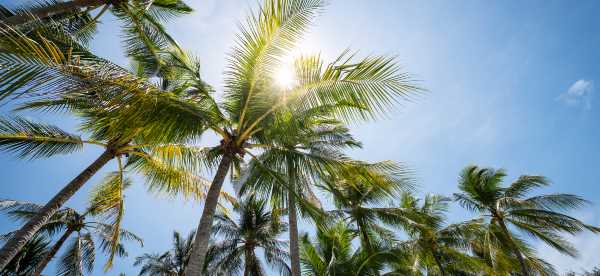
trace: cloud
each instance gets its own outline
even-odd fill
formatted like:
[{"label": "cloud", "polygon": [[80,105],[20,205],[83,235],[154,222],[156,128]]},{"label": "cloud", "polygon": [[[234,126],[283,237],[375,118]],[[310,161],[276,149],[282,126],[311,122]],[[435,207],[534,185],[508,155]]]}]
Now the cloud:
[{"label": "cloud", "polygon": [[558,96],[557,100],[561,101],[570,106],[576,107],[581,106],[586,110],[591,109],[591,105],[592,93],[594,89],[594,84],[592,80],[579,79],[569,87],[569,89]]}]

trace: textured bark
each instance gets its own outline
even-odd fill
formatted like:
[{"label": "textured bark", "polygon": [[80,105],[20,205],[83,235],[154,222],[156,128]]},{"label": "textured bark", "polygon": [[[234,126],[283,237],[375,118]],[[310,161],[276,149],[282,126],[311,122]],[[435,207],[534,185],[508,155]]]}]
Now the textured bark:
[{"label": "textured bark", "polygon": [[436,252],[433,252],[433,256],[442,276],[446,276],[447,275],[443,266],[441,260],[439,256]]},{"label": "textured bark", "polygon": [[39,276],[42,274],[41,273],[56,254],[61,247],[68,238],[74,231],[71,229],[67,229],[67,230],[61,237],[54,245],[51,249],[46,255],[43,260],[38,263],[32,274],[34,276]]},{"label": "textured bark", "polygon": [[300,276],[301,272],[299,250],[299,238],[297,217],[296,200],[295,195],[296,189],[296,169],[293,160],[287,158],[288,182],[288,191],[287,198],[289,233],[290,260],[291,276]]},{"label": "textured bark", "polygon": [[[290,191],[288,194],[288,209],[289,213],[288,217],[289,223],[289,232],[290,248],[290,252],[291,266],[292,276],[301,276],[299,249],[298,233],[297,216],[296,204],[294,195]],[[290,181],[290,189],[294,189],[293,181]]]},{"label": "textured bark", "polygon": [[59,2],[53,5],[41,8],[33,9],[26,13],[22,13],[6,18],[1,22],[10,26],[14,26],[29,22],[34,18],[43,19],[56,15],[71,12],[78,11],[84,8],[91,8],[110,3],[112,1],[106,0],[75,0],[67,2]]},{"label": "textured bark", "polygon": [[515,242],[514,241],[511,236],[506,225],[502,219],[498,219],[498,221],[500,225],[502,230],[506,236],[509,242],[509,245],[513,251],[517,258],[521,267],[521,272],[523,276],[529,276],[530,274],[527,268],[527,266],[523,257]]},{"label": "textured bark", "polygon": [[245,264],[244,272],[244,276],[250,276],[253,269],[253,265],[256,265],[253,263],[253,259],[254,249],[250,247],[246,247],[248,248],[245,248],[244,259],[245,257],[244,266]]},{"label": "textured bark", "polygon": [[107,149],[98,158],[54,196],[40,211],[36,216],[31,219],[7,241],[0,251],[0,270],[2,270],[22,248],[38,231],[63,205],[76,192],[99,170],[107,163],[114,158],[115,154],[113,150]]},{"label": "textured bark", "polygon": [[232,161],[232,157],[228,155],[224,155],[220,162],[219,166],[207,194],[202,215],[198,226],[190,258],[185,274],[187,276],[196,276],[201,275],[207,251],[208,251],[208,244],[211,233],[213,219],[219,198],[221,189],[229,169]]}]

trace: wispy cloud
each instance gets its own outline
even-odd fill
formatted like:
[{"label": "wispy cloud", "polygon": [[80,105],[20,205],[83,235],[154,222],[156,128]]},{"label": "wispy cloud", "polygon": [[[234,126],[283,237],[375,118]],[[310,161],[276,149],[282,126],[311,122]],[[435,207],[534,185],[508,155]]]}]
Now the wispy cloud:
[{"label": "wispy cloud", "polygon": [[569,89],[558,96],[557,100],[561,101],[570,106],[576,107],[580,106],[587,110],[591,109],[591,105],[592,95],[594,88],[594,84],[592,80],[579,79],[569,87]]}]

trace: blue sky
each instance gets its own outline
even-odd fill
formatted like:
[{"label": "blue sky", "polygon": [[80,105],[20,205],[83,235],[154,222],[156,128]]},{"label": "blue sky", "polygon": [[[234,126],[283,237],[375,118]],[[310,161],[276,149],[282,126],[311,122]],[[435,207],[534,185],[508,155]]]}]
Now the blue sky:
[{"label": "blue sky", "polygon": [[[383,1],[333,0],[299,49],[304,52],[318,51],[330,59],[348,47],[366,55],[371,53],[396,55],[403,67],[429,91],[411,103],[405,103],[386,119],[352,126],[353,133],[364,142],[364,149],[353,152],[353,156],[372,161],[389,159],[405,163],[415,171],[422,192],[448,195],[455,191],[459,171],[466,165],[473,164],[507,169],[511,180],[521,174],[541,174],[550,178],[554,184],[544,192],[578,193],[596,204],[575,214],[590,223],[600,225],[600,187],[595,174],[600,168],[600,127],[597,122],[600,107],[596,101],[600,79],[600,1]],[[197,53],[203,62],[203,72],[207,81],[221,91],[226,54],[233,44],[237,24],[256,1],[189,1],[197,12],[167,26],[183,47]],[[129,246],[130,257],[117,261],[111,276],[121,271],[133,276],[139,270],[132,267],[133,257],[146,252],[160,252],[169,248],[172,229],[187,232],[196,226],[201,210],[201,204],[147,194],[139,179],[127,193],[125,227],[144,237],[145,247]],[[64,184],[89,164],[100,151],[95,148],[88,148],[81,153],[30,162],[4,153],[0,155],[2,178],[0,197],[45,202]],[[544,246],[538,245],[541,255],[562,270],[600,265],[600,260],[593,254],[600,251],[600,236],[584,235],[571,239],[581,251],[581,257],[575,260],[555,254]],[[118,38],[118,26],[112,17],[106,17],[92,46],[97,53],[123,65],[129,64],[122,54]],[[69,128],[74,126],[69,118],[28,113],[27,116]],[[83,209],[91,185],[87,185],[67,205]],[[454,207],[450,220],[459,220],[473,215]],[[14,229],[14,224],[1,217],[0,232]],[[103,259],[99,259],[95,274],[100,274]],[[89,184],[100,181],[101,173]],[[212,143],[210,136],[204,143]],[[105,171],[115,167],[112,163]]]}]

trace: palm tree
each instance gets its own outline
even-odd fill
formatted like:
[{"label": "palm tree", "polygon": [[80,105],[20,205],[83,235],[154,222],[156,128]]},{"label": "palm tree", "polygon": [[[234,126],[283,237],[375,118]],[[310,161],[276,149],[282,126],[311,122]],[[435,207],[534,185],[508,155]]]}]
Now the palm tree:
[{"label": "palm tree", "polygon": [[[338,120],[332,118],[331,113],[336,107],[332,106],[328,108],[316,108],[303,111],[286,110],[272,125],[270,131],[275,138],[270,145],[263,148],[260,155],[249,163],[242,178],[243,182],[239,190],[241,194],[251,193],[258,197],[269,197],[272,205],[278,208],[286,208],[289,222],[290,250],[292,269],[297,276],[300,272],[300,264],[298,234],[297,209],[300,209],[303,213],[315,216],[315,210],[321,205],[312,188],[312,184],[318,182],[324,171],[348,161],[341,151],[345,148],[359,147],[360,143],[351,136],[348,129]],[[286,179],[287,188],[279,184],[280,179]],[[300,196],[300,201],[296,200],[294,193]],[[277,174],[281,177],[271,177]]]},{"label": "palm tree", "polygon": [[[43,235],[37,235],[28,242],[11,262],[2,270],[0,270],[0,275],[11,276],[21,276],[30,275],[47,254],[51,242]],[[2,238],[3,239],[10,235],[3,235]]]},{"label": "palm tree", "polygon": [[[0,42],[0,99],[17,92],[29,98],[17,109],[39,109],[49,111],[71,111],[83,120],[79,128],[89,134],[89,140],[56,127],[19,118],[0,120],[0,150],[12,152],[23,158],[38,158],[70,153],[80,150],[86,145],[100,146],[105,150],[95,161],[70,182],[6,243],[0,252],[0,268],[4,267],[20,249],[52,216],[55,212],[101,168],[115,158],[118,166],[117,174],[106,185],[123,187],[124,167],[147,177],[150,190],[202,197],[204,181],[194,175],[200,165],[195,156],[203,150],[182,144],[203,132],[206,126],[202,123],[211,113],[203,99],[205,90],[200,91],[198,86],[189,85],[188,81],[192,76],[157,86],[144,77],[138,76],[110,62],[97,57],[60,30],[50,28],[44,34],[47,38],[38,33],[27,36],[11,29],[2,31],[3,38]],[[178,79],[175,73],[183,70],[172,70],[171,79]],[[184,54],[170,54],[172,61]],[[115,187],[114,191],[123,190]],[[117,191],[115,195],[123,195]]]},{"label": "palm tree", "polygon": [[149,276],[181,276],[185,275],[184,272],[188,264],[193,243],[193,239],[195,235],[194,230],[187,235],[187,238],[183,238],[179,232],[175,231],[173,233],[173,247],[172,249],[161,254],[145,254],[136,258],[134,266],[142,266],[139,275],[142,276],[146,275]]},{"label": "palm tree", "polygon": [[391,245],[395,239],[395,235],[392,230],[382,225],[396,226],[406,219],[405,210],[389,204],[399,197],[402,191],[412,189],[412,182],[409,177],[409,171],[393,162],[385,161],[371,164],[360,162],[349,163],[345,168],[332,172],[328,178],[318,186],[330,194],[336,209],[328,212],[332,215],[343,218],[348,224],[353,226],[359,235],[362,246],[365,250],[371,250],[374,241]]},{"label": "palm tree", "polygon": [[[371,118],[388,110],[394,101],[410,95],[418,90],[411,83],[408,77],[400,72],[398,65],[392,58],[375,56],[359,59],[346,52],[327,66],[320,57],[303,58],[298,68],[302,69],[295,74],[300,77],[292,88],[277,87],[273,72],[277,71],[288,51],[296,45],[299,39],[324,5],[323,0],[265,0],[264,4],[242,26],[240,35],[229,59],[228,69],[226,73],[225,94],[220,106],[223,110],[222,116],[210,124],[210,128],[220,136],[222,140],[211,152],[209,162],[215,165],[217,169],[209,190],[197,231],[191,260],[186,275],[200,275],[208,247],[212,222],[219,197],[219,192],[230,169],[234,169],[235,175],[239,175],[239,169],[246,153],[254,159],[252,151],[270,146],[273,138],[268,135],[273,123],[282,110],[305,110],[325,106],[340,106],[334,111],[335,116],[348,121]],[[285,179],[281,179],[280,184],[287,185]]]},{"label": "palm tree", "polygon": [[481,227],[482,220],[475,220],[452,224],[444,226],[445,214],[448,208],[448,198],[435,195],[427,195],[422,201],[405,192],[402,197],[400,207],[406,210],[403,215],[412,223],[404,223],[403,228],[410,239],[399,243],[398,250],[411,253],[404,255],[410,259],[410,263],[419,265],[413,266],[413,270],[423,269],[430,273],[436,272],[440,275],[454,275],[461,271],[479,271],[481,265],[473,258],[465,254],[470,248],[470,239],[475,235],[479,234]]},{"label": "palm tree", "polygon": [[[102,215],[95,210],[91,208],[82,214],[71,208],[62,208],[41,228],[37,235],[42,235],[50,237],[60,234],[60,238],[54,243],[30,272],[30,275],[39,275],[64,245],[71,236],[75,235],[68,250],[62,258],[59,265],[58,270],[60,275],[69,275],[86,270],[92,272],[95,256],[95,245],[93,237],[100,242],[99,248],[108,255],[106,269],[110,268],[115,255],[122,257],[127,255],[122,243],[126,241],[134,241],[143,246],[142,240],[136,235],[113,224],[109,224],[96,220],[89,220],[87,216],[91,214]],[[43,206],[29,202],[9,200],[0,200],[1,211],[7,213],[10,217],[21,221],[25,221],[38,214]],[[100,216],[101,221],[105,221],[106,216]],[[114,231],[118,231],[118,235],[114,235]]]},{"label": "palm tree", "polygon": [[212,227],[215,238],[223,238],[216,242],[210,247],[207,258],[207,273],[218,275],[236,275],[243,270],[243,275],[265,275],[265,270],[255,250],[260,249],[264,252],[264,260],[272,267],[279,269],[280,275],[286,275],[290,273],[290,269],[286,262],[289,257],[285,250],[286,242],[279,240],[278,236],[287,230],[287,224],[280,221],[279,210],[270,211],[267,201],[256,199],[249,196],[233,206],[233,210],[238,216],[237,221],[222,211],[215,215],[216,224]]},{"label": "palm tree", "polygon": [[344,221],[340,221],[329,226],[325,226],[317,228],[316,239],[312,242],[307,233],[302,236],[301,243],[301,250],[302,264],[306,275],[316,275],[320,276],[331,275],[379,275],[385,265],[393,256],[390,251],[382,250],[372,250],[368,251],[363,248],[353,249],[352,245],[352,241],[356,236],[356,232],[348,227]]},{"label": "palm tree", "polygon": [[585,230],[595,233],[600,232],[600,228],[588,225],[572,217],[559,212],[572,210],[587,204],[585,200],[575,195],[567,194],[552,194],[527,197],[528,193],[533,189],[547,186],[549,182],[544,176],[535,176],[523,175],[507,187],[502,187],[502,182],[507,174],[502,170],[496,170],[489,168],[480,168],[476,166],[468,166],[462,171],[459,182],[459,189],[463,192],[454,194],[455,200],[463,207],[469,210],[479,212],[483,218],[488,218],[492,227],[497,227],[499,231],[491,231],[490,235],[499,240],[504,240],[520,264],[521,274],[526,276],[530,274],[526,260],[515,234],[508,227],[509,223],[516,229],[542,241],[562,253],[576,257],[577,251],[570,243],[560,236],[561,232],[573,235]]}]

